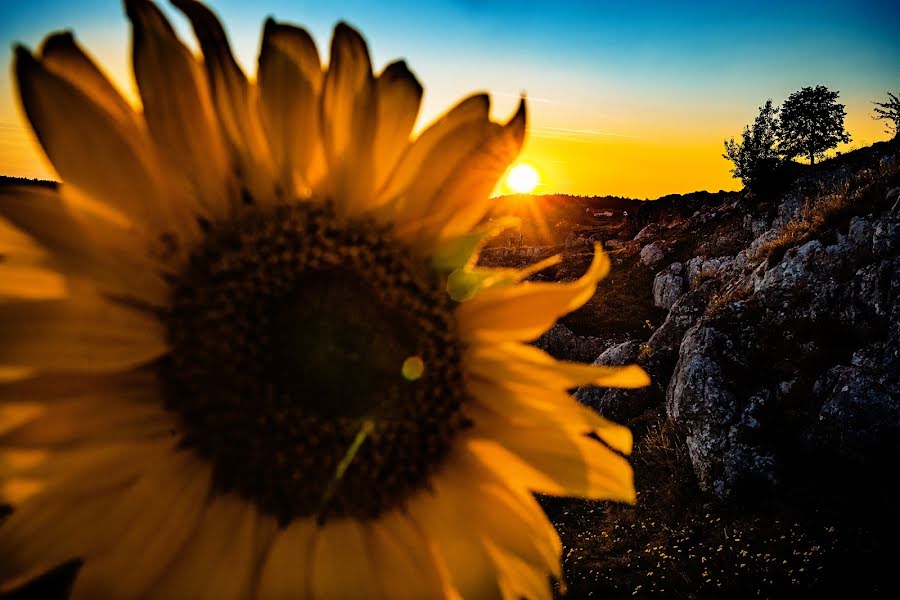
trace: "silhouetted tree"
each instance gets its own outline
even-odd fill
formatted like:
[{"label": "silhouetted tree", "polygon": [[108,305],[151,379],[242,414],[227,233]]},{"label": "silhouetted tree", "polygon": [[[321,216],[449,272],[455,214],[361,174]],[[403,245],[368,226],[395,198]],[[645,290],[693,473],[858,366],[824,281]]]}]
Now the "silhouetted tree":
[{"label": "silhouetted tree", "polygon": [[776,135],[778,120],[778,109],[774,107],[770,98],[760,109],[752,125],[745,126],[741,141],[737,142],[732,138],[725,141],[725,153],[723,157],[731,161],[735,166],[731,171],[733,177],[741,179],[747,189],[758,190],[764,186],[778,168],[779,162],[776,146]]},{"label": "silhouetted tree", "polygon": [[895,140],[900,138],[900,98],[891,92],[887,92],[888,97],[888,101],[884,103],[872,102],[877,106],[874,110],[876,114],[873,118],[877,120],[884,120],[889,121],[885,131],[889,133],[893,132]]},{"label": "silhouetted tree", "polygon": [[779,153],[788,160],[800,156],[807,157],[813,165],[817,156],[822,156],[824,152],[837,146],[838,142],[850,142],[850,135],[844,128],[845,106],[837,102],[839,92],[832,91],[821,85],[813,87],[805,87],[791,94],[781,105],[778,131]]}]

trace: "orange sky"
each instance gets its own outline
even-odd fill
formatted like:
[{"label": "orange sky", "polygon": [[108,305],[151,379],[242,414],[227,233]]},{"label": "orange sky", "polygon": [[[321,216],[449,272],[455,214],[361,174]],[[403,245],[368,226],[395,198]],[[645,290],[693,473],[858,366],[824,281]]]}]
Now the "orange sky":
[{"label": "orange sky", "polygon": [[[779,47],[763,52],[749,32],[744,46],[735,45],[733,54],[708,52],[710,42],[719,43],[716,22],[706,25],[699,42],[668,27],[664,19],[638,27],[642,16],[610,26],[602,37],[593,25],[581,32],[574,21],[556,34],[523,36],[522,31],[546,32],[553,24],[524,14],[512,27],[507,13],[494,17],[486,13],[473,21],[448,3],[447,15],[422,15],[421,19],[457,19],[441,30],[387,18],[370,4],[314,4],[299,8],[294,3],[272,0],[279,10],[226,0],[212,0],[230,31],[237,59],[252,73],[255,64],[261,23],[266,14],[308,25],[325,56],[331,25],[347,11],[368,38],[376,70],[397,57],[405,57],[426,88],[418,130],[458,99],[478,89],[493,93],[495,118],[506,118],[514,109],[520,89],[528,91],[531,130],[521,160],[536,166],[542,181],[536,192],[652,198],[671,193],[740,188],[740,183],[729,175],[730,163],[721,157],[724,138],[737,136],[769,96],[778,104],[799,87],[821,83],[841,92],[840,101],[848,105],[846,125],[854,140],[844,150],[888,138],[883,123],[872,120],[872,101],[882,98],[900,71],[900,62],[884,52],[893,47],[890,36],[873,37],[872,11],[835,16],[820,28],[854,26],[853,46],[837,48],[834,43],[813,48],[817,60],[785,54]],[[128,66],[129,27],[117,0],[90,0],[97,13],[81,13],[71,4],[55,3],[53,12],[9,13],[19,19],[0,24],[0,63],[10,65],[10,43],[20,41],[34,49],[46,32],[72,25],[79,39],[131,99],[135,97]],[[21,118],[7,69],[0,71],[0,175],[54,178]],[[183,38],[193,45],[186,23],[163,2]],[[622,27],[633,27],[626,35],[617,33]],[[421,16],[405,12],[407,21]],[[787,32],[791,23],[778,25]]]}]

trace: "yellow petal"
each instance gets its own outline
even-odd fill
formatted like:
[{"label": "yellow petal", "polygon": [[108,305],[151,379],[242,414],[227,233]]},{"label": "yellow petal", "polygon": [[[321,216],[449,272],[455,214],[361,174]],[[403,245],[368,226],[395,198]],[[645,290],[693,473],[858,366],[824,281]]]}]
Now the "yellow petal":
[{"label": "yellow petal", "polygon": [[[143,597],[154,580],[174,561],[178,560],[180,550],[195,531],[210,491],[211,471],[209,466],[186,452],[181,452],[172,456],[142,478],[140,485],[146,490],[146,502],[142,503],[140,516],[117,537],[115,544],[109,552],[87,561],[79,571],[70,596],[74,599],[87,599],[112,597],[125,598]],[[123,497],[122,502],[130,502],[131,498]]]},{"label": "yellow petal", "polygon": [[224,219],[239,199],[236,191],[229,186],[230,168],[224,142],[221,137],[207,82],[201,65],[180,41],[162,13],[153,3],[146,0],[127,0],[126,10],[133,25],[133,62],[135,78],[141,95],[144,116],[150,133],[170,171],[175,174],[189,197],[196,198],[207,214],[216,219]]},{"label": "yellow petal", "polygon": [[146,390],[146,396],[157,396],[158,402],[134,402],[128,398],[136,391],[123,390],[121,394],[114,389],[98,389],[93,395],[73,397],[46,405],[42,413],[0,435],[0,444],[23,448],[61,447],[79,443],[150,440],[174,437],[179,425],[171,414],[162,408],[158,390]]},{"label": "yellow petal", "polygon": [[321,86],[322,72],[315,46],[306,30],[277,23],[270,19],[266,22],[259,61],[258,78],[263,120],[282,188],[293,195],[308,195],[320,177],[324,159],[321,143],[318,99]]},{"label": "yellow petal", "polygon": [[[484,132],[489,124],[489,113],[490,103],[487,95],[479,94],[464,99],[433,123],[418,136],[400,159],[396,168],[379,193],[378,205],[387,204],[391,218],[401,225],[417,221],[425,212],[422,204],[427,202],[442,180],[437,171],[443,173],[480,142],[479,132]],[[428,190],[428,197],[417,196],[413,187],[417,182]]]},{"label": "yellow petal", "polygon": [[525,385],[512,381],[490,381],[471,377],[466,386],[473,401],[467,410],[471,413],[481,405],[487,411],[469,415],[477,422],[487,418],[487,427],[536,427],[553,423],[575,433],[595,433],[615,450],[624,454],[630,454],[632,446],[632,435],[628,428],[611,422],[577,401],[568,392]]},{"label": "yellow petal", "polygon": [[417,117],[423,93],[423,88],[416,78],[409,70],[405,62],[399,61],[387,66],[377,79],[375,85],[377,100],[377,121],[374,146],[375,189],[380,189],[390,176],[402,154],[408,148],[411,133]]},{"label": "yellow petal", "polygon": [[226,34],[215,15],[204,5],[194,0],[172,0],[172,4],[188,17],[202,49],[210,88],[219,123],[249,195],[257,205],[271,206],[276,200],[274,168],[261,120],[258,103],[258,89],[249,82],[232,55]]},{"label": "yellow petal", "polygon": [[584,436],[574,435],[561,429],[545,428],[517,428],[510,431],[490,431],[491,438],[474,437],[466,442],[468,449],[513,481],[518,481],[533,491],[546,494],[634,502],[633,472],[627,461],[600,442]]},{"label": "yellow petal", "polygon": [[312,519],[297,518],[289,526],[276,535],[263,564],[258,592],[256,596],[258,600],[280,600],[305,599],[311,597],[312,562],[312,552],[318,528]]},{"label": "yellow petal", "polygon": [[[79,220],[58,191],[35,186],[21,187],[12,186],[0,189],[0,215],[39,245],[47,253],[39,262],[71,277],[83,277],[93,282],[105,292],[121,296],[133,297],[155,306],[167,306],[170,298],[170,287],[161,277],[162,265],[150,258],[141,243],[141,236],[106,220],[82,215],[86,221]],[[13,260],[19,255],[11,254]],[[64,193],[69,189],[63,186]]]},{"label": "yellow petal", "polygon": [[76,42],[71,32],[66,31],[53,34],[45,39],[40,49],[40,57],[44,65],[55,74],[64,78],[84,92],[122,123],[129,124],[133,131],[139,130],[139,121],[134,110],[108,78]]},{"label": "yellow petal", "polygon": [[480,537],[472,531],[470,513],[478,509],[465,494],[471,487],[471,483],[460,487],[442,471],[431,479],[431,490],[412,497],[409,502],[408,514],[417,525],[421,532],[434,542],[436,551],[445,565],[452,584],[462,598],[490,599],[500,597],[500,591],[497,585],[497,575],[486,549]]},{"label": "yellow petal", "polygon": [[7,302],[0,305],[0,364],[35,368],[52,371],[93,372],[118,371],[150,362],[167,352],[164,328],[156,317],[95,297],[82,294],[67,299],[30,302]]},{"label": "yellow petal", "polygon": [[[434,232],[426,227],[435,223],[438,213],[444,214],[439,203],[440,190],[454,176],[458,167],[489,137],[491,129],[497,126],[487,121],[473,121],[461,125],[442,139],[429,155],[418,176],[402,194],[395,209],[398,225],[396,235],[402,240],[412,245],[418,245],[426,234]],[[428,255],[434,254],[433,247],[435,243],[433,238],[424,249]]]},{"label": "yellow petal", "polygon": [[512,552],[505,550],[491,540],[485,540],[485,547],[499,574],[498,580],[504,600],[520,600],[525,597],[530,600],[551,599],[553,596],[548,577],[545,572],[535,568],[534,565],[520,558]]},{"label": "yellow petal", "polygon": [[514,342],[491,344],[480,344],[470,348],[465,358],[469,373],[487,380],[504,381],[518,381],[524,384],[563,390],[588,385],[611,387],[634,388],[646,386],[650,381],[644,370],[635,365],[616,367],[593,365],[557,360],[537,348]]},{"label": "yellow petal", "polygon": [[269,519],[260,516],[255,506],[243,499],[231,496],[217,496],[211,500],[206,508],[197,530],[147,597],[158,598],[183,598],[221,600],[246,598],[251,596],[254,573],[259,561],[261,538],[271,536],[274,528]]},{"label": "yellow petal", "polygon": [[384,600],[452,597],[455,593],[449,583],[442,576],[434,558],[432,550],[405,514],[395,511],[368,523],[365,528],[367,543],[374,565],[379,584],[381,596]]},{"label": "yellow petal", "polygon": [[312,597],[317,600],[348,599],[370,597],[377,594],[377,583],[371,557],[366,546],[361,523],[353,519],[341,519],[328,522],[319,530],[313,556],[312,567]]},{"label": "yellow petal", "polygon": [[0,583],[40,567],[48,568],[75,557],[90,558],[110,549],[124,530],[138,518],[145,505],[158,490],[134,487],[144,470],[150,469],[162,459],[168,460],[168,450],[156,445],[119,444],[63,453],[62,458],[52,458],[42,462],[43,470],[32,469],[39,481],[51,481],[40,493],[29,498],[15,509],[11,516],[0,524],[0,570]]},{"label": "yellow petal", "polygon": [[11,431],[16,429],[27,423],[32,421],[42,414],[45,410],[44,405],[31,401],[20,401],[0,404],[0,439]]},{"label": "yellow petal", "polygon": [[135,131],[131,123],[124,122],[69,81],[48,69],[23,48],[18,46],[14,65],[18,89],[25,112],[45,152],[62,180],[81,189],[90,197],[152,232],[172,231],[175,220],[171,196],[161,184],[149,140]]},{"label": "yellow petal", "polygon": [[86,554],[85,550],[91,549],[90,536],[92,531],[116,505],[121,488],[75,502],[68,498],[62,497],[50,502],[34,503],[31,499],[16,509],[0,526],[0,554],[5,558],[0,563],[0,585],[24,574],[54,567],[63,562]]},{"label": "yellow petal", "polygon": [[374,81],[367,47],[360,34],[344,23],[339,23],[335,28],[332,40],[330,62],[325,78],[321,101],[323,147],[329,168],[330,191],[339,214],[354,216],[365,210],[371,201],[374,187],[373,150],[376,121],[376,102]]},{"label": "yellow petal", "polygon": [[462,338],[469,339],[512,341],[524,341],[534,339],[551,327],[558,318],[580,307],[592,297],[598,282],[609,272],[610,262],[598,244],[592,262],[586,273],[576,281],[565,283],[526,282],[510,287],[483,290],[473,298],[461,304],[456,310]]},{"label": "yellow petal", "polygon": [[454,175],[447,180],[447,185],[442,188],[434,203],[441,216],[436,222],[439,226],[439,240],[445,240],[459,235],[469,230],[483,218],[491,203],[490,194],[499,179],[521,150],[526,130],[526,104],[523,98],[516,113],[503,127],[496,130],[488,139],[459,169]]},{"label": "yellow petal", "polygon": [[38,300],[58,299],[66,296],[67,289],[64,277],[54,271],[22,265],[0,263],[0,301],[13,299]]}]

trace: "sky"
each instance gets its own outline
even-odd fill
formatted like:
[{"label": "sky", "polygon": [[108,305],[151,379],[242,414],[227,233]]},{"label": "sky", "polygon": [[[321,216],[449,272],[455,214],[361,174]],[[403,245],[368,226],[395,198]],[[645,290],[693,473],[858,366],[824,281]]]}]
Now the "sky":
[{"label": "sky", "polygon": [[[417,131],[461,98],[481,89],[491,92],[495,119],[507,119],[522,92],[529,98],[530,129],[520,161],[533,165],[542,179],[535,192],[652,198],[670,193],[741,188],[728,172],[731,164],[722,157],[724,138],[737,137],[768,97],[780,104],[792,91],[819,83],[839,92],[847,111],[846,126],[853,139],[843,151],[888,138],[883,122],[873,120],[872,101],[885,101],[887,91],[900,92],[900,37],[896,33],[900,1],[697,1],[687,5],[669,0],[592,1],[496,0],[257,0],[209,0],[229,33],[235,54],[248,73],[254,74],[263,20],[268,16],[307,27],[325,59],[333,25],[343,19],[359,29],[368,41],[376,71],[397,58],[404,58],[426,88]],[[118,0],[0,0],[0,63],[11,66],[12,44],[22,43],[34,50],[47,33],[68,28],[131,100],[138,102],[130,72],[130,27]],[[22,117],[8,67],[0,75],[0,174],[26,177],[55,178]],[[187,21],[166,2],[159,3],[185,40],[196,49]]]}]

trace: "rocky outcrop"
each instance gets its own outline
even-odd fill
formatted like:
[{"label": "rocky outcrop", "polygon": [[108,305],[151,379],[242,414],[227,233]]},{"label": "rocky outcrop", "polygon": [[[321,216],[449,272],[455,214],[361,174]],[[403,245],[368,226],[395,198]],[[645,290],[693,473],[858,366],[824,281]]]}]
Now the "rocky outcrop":
[{"label": "rocky outcrop", "polygon": [[[900,459],[900,261],[897,236],[898,215],[889,210],[875,217],[853,216],[845,233],[836,232],[831,240],[813,239],[787,250],[776,265],[761,264],[742,282],[748,296],[725,301],[690,327],[680,345],[678,361],[667,390],[667,413],[682,427],[698,481],[704,489],[722,498],[747,497],[786,481],[811,480],[823,485],[842,468],[851,471]],[[877,245],[875,231],[885,232]],[[818,467],[828,464],[830,475]]]}]

